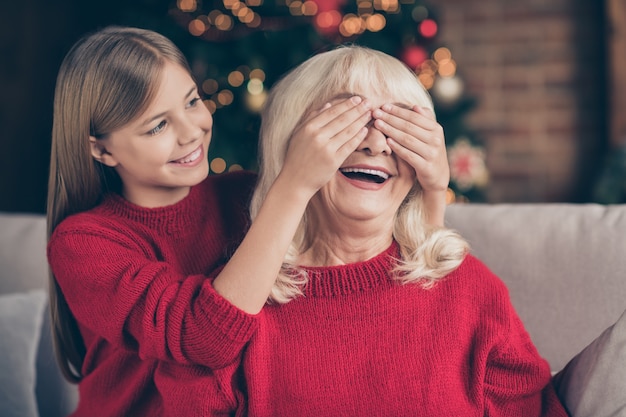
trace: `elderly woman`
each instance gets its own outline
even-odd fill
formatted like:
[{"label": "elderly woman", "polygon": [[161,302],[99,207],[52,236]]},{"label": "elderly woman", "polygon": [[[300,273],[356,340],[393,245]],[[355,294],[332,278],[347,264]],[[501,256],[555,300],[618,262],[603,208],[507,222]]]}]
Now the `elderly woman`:
[{"label": "elderly woman", "polygon": [[292,136],[308,134],[315,139],[317,113],[356,93],[371,104],[373,118],[364,141],[344,162],[329,183],[312,198],[273,289],[270,303],[259,315],[260,325],[244,354],[242,366],[249,416],[567,416],[554,391],[548,364],[539,355],[512,306],[505,285],[477,259],[468,254],[467,243],[451,229],[429,226],[423,214],[422,189],[438,184],[444,190],[449,178],[422,178],[417,174],[431,143],[443,140],[443,130],[434,119],[430,97],[411,71],[393,57],[364,47],[350,46],[316,55],[285,76],[271,91],[264,114],[261,135],[262,159],[259,182],[250,208],[253,219],[282,166]]}]

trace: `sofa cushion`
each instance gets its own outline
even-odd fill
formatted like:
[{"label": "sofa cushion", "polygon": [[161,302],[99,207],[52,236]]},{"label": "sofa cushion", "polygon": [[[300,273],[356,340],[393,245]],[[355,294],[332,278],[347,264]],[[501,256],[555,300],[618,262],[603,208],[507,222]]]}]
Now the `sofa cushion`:
[{"label": "sofa cushion", "polygon": [[36,290],[26,293],[4,294],[0,295],[0,355],[1,360],[0,379],[0,404],[2,404],[2,416],[7,417],[35,417],[39,415],[35,393],[36,377],[35,360],[39,342],[44,310],[46,303],[46,293],[42,290]]},{"label": "sofa cushion", "polygon": [[0,294],[20,292],[40,288],[47,288],[48,282],[48,268],[46,254],[46,219],[43,215],[10,213],[0,213],[0,228],[2,235],[0,242]]},{"label": "sofa cushion", "polygon": [[578,355],[572,359],[562,371],[556,375],[554,379],[557,392],[563,403],[572,417],[609,417],[626,416],[626,310],[617,322],[608,328]]},{"label": "sofa cushion", "polygon": [[[47,295],[48,283],[48,267],[46,255],[46,217],[40,214],[18,213],[9,213],[1,212],[0,218],[0,294],[22,293],[34,289],[45,290]],[[38,401],[39,415],[47,417],[67,416],[75,408],[78,398],[78,388],[64,379],[57,364],[53,348],[50,319],[50,314],[43,314],[43,323],[40,336],[36,362],[37,378],[35,391]],[[18,379],[19,384],[25,382]],[[46,304],[45,310],[49,311]]]},{"label": "sofa cushion", "polygon": [[458,230],[470,243],[472,252],[489,266],[506,284],[510,291],[512,301],[539,351],[549,362],[553,371],[560,371],[570,359],[588,345],[605,329],[617,320],[626,307],[626,286],[623,281],[626,274],[626,257],[624,251],[626,244],[626,206],[622,205],[519,203],[515,204],[459,204],[448,207],[446,215],[447,225]]}]

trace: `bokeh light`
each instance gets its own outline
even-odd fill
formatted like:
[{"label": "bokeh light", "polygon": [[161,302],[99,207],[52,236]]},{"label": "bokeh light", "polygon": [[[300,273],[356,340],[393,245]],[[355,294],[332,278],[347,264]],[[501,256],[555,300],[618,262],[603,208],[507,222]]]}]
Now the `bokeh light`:
[{"label": "bokeh light", "polygon": [[197,9],[197,4],[196,0],[178,0],[177,2],[177,6],[181,11],[186,12],[195,12]]},{"label": "bokeh light", "polygon": [[434,20],[430,19],[424,19],[419,25],[419,31],[421,35],[427,38],[431,38],[435,36],[437,34],[438,28],[437,24]]},{"label": "bokeh light", "polygon": [[211,171],[212,171],[217,174],[223,173],[226,169],[226,161],[222,158],[218,157],[216,158],[215,158],[211,161],[210,166]]},{"label": "bokeh light", "polygon": [[228,76],[228,81],[230,85],[234,87],[238,87],[242,85],[244,81],[244,74],[239,71],[232,71]]},{"label": "bokeh light", "polygon": [[210,95],[214,94],[214,93],[218,90],[219,86],[218,82],[214,79],[206,79],[202,84],[202,91],[207,94]]},{"label": "bokeh light", "polygon": [[205,24],[202,20],[198,19],[195,19],[190,22],[188,27],[189,33],[190,33],[195,36],[200,36],[204,33],[206,29],[206,25]]},{"label": "bokeh light", "polygon": [[247,89],[249,93],[253,95],[260,94],[264,91],[264,87],[263,83],[260,79],[256,78],[252,78],[247,84]]},{"label": "bokeh light", "polygon": [[229,105],[233,102],[234,98],[232,91],[228,90],[221,90],[217,95],[217,101],[220,105],[225,106]]}]

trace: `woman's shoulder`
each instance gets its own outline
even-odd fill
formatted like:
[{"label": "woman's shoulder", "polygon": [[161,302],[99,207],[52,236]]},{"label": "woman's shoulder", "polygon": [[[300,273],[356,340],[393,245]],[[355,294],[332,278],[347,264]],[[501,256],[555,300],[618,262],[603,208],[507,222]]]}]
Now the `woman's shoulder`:
[{"label": "woman's shoulder", "polygon": [[464,287],[470,292],[483,295],[487,297],[495,297],[509,299],[508,289],[502,279],[498,276],[481,260],[472,254],[468,254],[458,268],[453,272],[449,276],[446,280],[451,285]]},{"label": "woman's shoulder", "polygon": [[480,259],[471,253],[468,253],[465,257],[462,263],[460,264],[459,269],[464,270],[473,271],[477,273],[493,274],[489,267]]},{"label": "woman's shoulder", "polygon": [[477,324],[489,322],[494,330],[508,327],[512,323],[511,319],[516,315],[507,286],[502,279],[495,274],[490,268],[479,259],[472,255],[467,255],[458,269],[442,282],[446,287],[448,298],[455,300],[455,309],[459,309],[459,315],[465,316],[469,321],[472,316]]}]

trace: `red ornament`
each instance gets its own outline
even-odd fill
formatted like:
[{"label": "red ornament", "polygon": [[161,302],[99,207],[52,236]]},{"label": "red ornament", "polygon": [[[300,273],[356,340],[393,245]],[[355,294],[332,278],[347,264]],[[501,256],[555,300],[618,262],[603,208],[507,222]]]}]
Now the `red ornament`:
[{"label": "red ornament", "polygon": [[426,50],[422,47],[418,45],[409,45],[401,54],[400,59],[408,66],[413,69],[417,68],[428,58],[428,54]]},{"label": "red ornament", "polygon": [[434,20],[430,19],[425,19],[420,23],[419,28],[419,33],[423,36],[427,38],[431,38],[435,36],[436,35],[438,30],[438,26],[436,22]]},{"label": "red ornament", "polygon": [[342,6],[344,6],[346,2],[346,0],[312,0],[317,4],[318,8],[318,11],[321,12],[333,10],[340,10]]},{"label": "red ornament", "polygon": [[320,34],[329,36],[337,33],[342,18],[340,12],[336,10],[329,10],[320,12],[316,15],[313,22],[316,29]]},{"label": "red ornament", "polygon": [[341,7],[344,6],[347,0],[312,0],[317,4],[318,10],[317,14],[313,20],[314,26],[319,33],[326,36],[331,36],[337,34],[342,18]]}]

